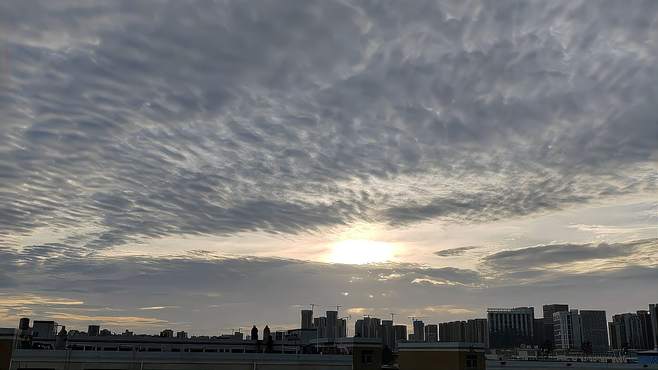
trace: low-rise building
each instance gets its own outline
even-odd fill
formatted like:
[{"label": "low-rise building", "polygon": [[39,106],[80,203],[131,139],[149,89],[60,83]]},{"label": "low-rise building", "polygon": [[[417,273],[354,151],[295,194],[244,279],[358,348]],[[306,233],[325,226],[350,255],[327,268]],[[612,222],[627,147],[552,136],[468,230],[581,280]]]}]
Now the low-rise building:
[{"label": "low-rise building", "polygon": [[446,342],[430,343],[425,343],[411,342],[411,343],[399,343],[398,365],[400,370],[424,370],[438,368],[442,370],[483,370],[486,368],[485,357],[485,350],[483,345],[478,343],[450,343]]}]

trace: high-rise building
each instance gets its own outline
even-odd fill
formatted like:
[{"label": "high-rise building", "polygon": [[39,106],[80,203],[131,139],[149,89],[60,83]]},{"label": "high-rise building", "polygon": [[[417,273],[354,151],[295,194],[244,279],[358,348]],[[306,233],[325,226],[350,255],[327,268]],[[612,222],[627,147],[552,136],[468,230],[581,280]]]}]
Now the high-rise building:
[{"label": "high-rise building", "polygon": [[609,338],[610,344],[610,348],[613,349],[620,349],[621,347],[621,340],[620,336],[621,332],[619,323],[614,321],[608,323]]},{"label": "high-rise building", "polygon": [[315,317],[313,321],[314,323],[314,327],[316,328],[317,332],[317,337],[322,338],[326,338],[327,336],[327,318],[325,317]]},{"label": "high-rise building", "polygon": [[326,311],[326,338],[333,339],[337,337],[337,330],[338,312],[336,311]]},{"label": "high-rise building", "polygon": [[403,341],[407,341],[407,326],[405,325],[394,325],[393,327],[395,346],[395,348],[397,348],[397,344]]},{"label": "high-rise building", "polygon": [[380,332],[381,328],[381,320],[377,318],[365,317],[362,319],[360,319],[355,322],[355,337],[372,338],[381,338]]},{"label": "high-rise building", "polygon": [[424,327],[424,336],[425,342],[431,342],[429,343],[438,342],[439,335],[438,334],[438,326],[435,324],[429,324]]},{"label": "high-rise building", "polygon": [[413,340],[417,342],[422,342],[425,340],[424,335],[424,322],[420,320],[414,320],[413,323]]},{"label": "high-rise building", "polygon": [[169,329],[164,329],[166,330],[161,331],[160,336],[161,337],[169,338],[173,338],[174,334],[173,330]]},{"label": "high-rise building", "polygon": [[516,308],[489,308],[487,312],[490,340],[489,340],[491,348],[506,348],[517,347],[523,344],[532,344],[534,329],[534,307],[518,307]]},{"label": "high-rise building", "polygon": [[568,312],[560,311],[553,313],[554,323],[554,341],[556,349],[569,350],[580,350],[582,346],[581,322],[578,310],[572,310]]},{"label": "high-rise building", "polygon": [[637,312],[639,323],[640,334],[639,343],[641,349],[654,349],[653,340],[653,330],[651,320],[651,316],[648,311],[644,310],[638,310]]},{"label": "high-rise building", "polygon": [[611,341],[611,347],[615,349],[638,349],[640,346],[640,322],[637,313],[625,313],[621,314],[613,315],[613,320],[609,325]]},{"label": "high-rise building", "polygon": [[554,346],[554,331],[553,314],[557,312],[568,312],[570,307],[566,304],[551,304],[547,305],[543,305],[543,321],[544,323],[542,336],[535,333],[535,343],[539,337],[544,339],[541,343],[536,343],[541,345],[548,341],[549,344]]},{"label": "high-rise building", "polygon": [[100,332],[100,326],[98,325],[89,325],[87,330],[88,336],[99,336]]},{"label": "high-rise building", "polygon": [[339,338],[343,338],[347,337],[347,320],[345,319],[338,319],[337,324],[337,337]]},{"label": "high-rise building", "polygon": [[454,322],[439,323],[439,336],[441,342],[466,342],[466,321],[452,321]]},{"label": "high-rise building", "polygon": [[355,321],[355,329],[354,327],[355,332],[354,336],[357,337],[365,337],[367,334],[367,330],[365,326],[365,318],[363,319],[359,319]]},{"label": "high-rise building", "polygon": [[301,310],[301,328],[304,329],[311,329],[313,326],[313,311],[311,310]]},{"label": "high-rise building", "polygon": [[652,325],[652,331],[653,345],[655,350],[658,350],[658,303],[654,304],[650,304],[649,307],[649,314],[651,319]]},{"label": "high-rise building", "polygon": [[591,348],[594,353],[603,353],[608,351],[608,336],[606,312],[602,310],[580,310],[580,314],[582,341],[585,344],[591,345]]},{"label": "high-rise building", "polygon": [[489,344],[488,326],[486,319],[471,319],[466,322],[465,333],[465,341],[471,343],[483,343],[487,349]]},{"label": "high-rise building", "polygon": [[544,319],[542,318],[535,318],[533,322],[533,329],[534,335],[533,340],[533,344],[540,346],[544,345],[546,341],[546,331],[544,327]]},{"label": "high-rise building", "polygon": [[382,320],[381,325],[380,334],[382,338],[382,343],[390,349],[395,349],[395,336],[393,324],[393,320]]},{"label": "high-rise building", "polygon": [[654,304],[650,304],[649,307],[649,314],[651,322],[652,332],[652,338],[653,346],[656,351],[658,351],[658,303]]}]

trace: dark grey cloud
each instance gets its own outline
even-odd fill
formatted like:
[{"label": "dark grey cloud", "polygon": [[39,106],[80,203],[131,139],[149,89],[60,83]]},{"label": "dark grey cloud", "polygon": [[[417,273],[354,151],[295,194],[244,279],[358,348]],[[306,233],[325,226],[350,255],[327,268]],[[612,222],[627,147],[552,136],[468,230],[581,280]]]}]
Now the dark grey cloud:
[{"label": "dark grey cloud", "polygon": [[[251,322],[264,323],[297,324],[299,306],[312,303],[321,303],[326,310],[339,303],[344,309],[366,307],[383,312],[390,306],[413,310],[436,304],[433,296],[427,295],[428,291],[467,297],[481,279],[476,271],[453,268],[431,268],[414,264],[354,265],[328,264],[288,259],[251,257],[223,258],[211,252],[197,251],[187,255],[157,258],[143,256],[123,257],[90,256],[73,252],[63,254],[58,245],[38,245],[20,251],[0,247],[0,267],[13,277],[3,287],[3,293],[19,297],[29,291],[26,301],[35,301],[34,297],[51,297],[39,299],[39,304],[28,305],[33,311],[32,316],[48,315],[47,311],[79,315],[90,315],[88,310],[99,310],[95,315],[114,316],[146,316],[169,322],[190,322],[189,328],[211,332],[234,325],[246,325]],[[434,289],[413,281],[427,278],[457,283]],[[54,305],[55,298],[85,303],[63,307]],[[404,306],[399,303],[411,298],[416,305]],[[145,313],[142,307],[169,307],[161,310],[149,310]],[[6,323],[0,311],[0,322]]]},{"label": "dark grey cloud", "polygon": [[14,245],[13,236],[31,234],[35,229],[92,230],[78,235],[78,244],[95,250],[148,238],[185,234],[227,235],[256,230],[274,233],[299,233],[359,221],[381,221],[398,225],[438,218],[454,222],[483,222],[532,214],[625,194],[656,193],[655,168],[651,166],[657,152],[658,50],[654,31],[658,4],[649,0],[628,7],[615,2],[442,2],[417,1],[403,5],[392,2],[266,2],[257,6],[246,2],[117,2],[96,4],[38,1],[9,1],[0,5],[4,55],[0,94],[3,122],[0,129],[0,237],[5,245]]},{"label": "dark grey cloud", "polygon": [[474,249],[475,249],[479,248],[475,246],[465,246],[467,247],[463,247],[451,248],[442,250],[434,252],[435,255],[441,257],[448,257],[459,256],[463,255],[467,252]]},{"label": "dark grey cloud", "polygon": [[[490,272],[447,267],[437,268],[414,264],[340,265],[287,259],[250,257],[224,258],[211,252],[197,251],[185,255],[166,257],[131,256],[113,257],[89,256],[83,250],[67,249],[60,245],[37,245],[22,250],[0,247],[0,271],[11,277],[10,281],[0,280],[3,290],[0,297],[0,324],[9,325],[26,312],[35,318],[58,316],[63,324],[82,327],[91,322],[108,322],[109,327],[156,331],[166,326],[208,334],[238,326],[263,325],[298,325],[300,307],[313,303],[322,304],[321,311],[341,304],[343,312],[352,309],[353,314],[371,314],[386,318],[391,311],[404,315],[423,314],[428,322],[483,316],[486,306],[528,304],[537,306],[554,300],[568,301],[575,307],[605,308],[610,313],[647,305],[646,292],[655,286],[658,268],[646,264],[646,251],[635,251],[645,257],[644,266],[630,261],[614,268],[585,271],[558,271],[549,267],[532,275],[502,266],[506,271]],[[597,257],[613,259],[620,253],[603,252],[597,246]],[[533,261],[517,261],[517,266],[538,267]],[[610,289],[615,290],[620,299],[608,300]],[[3,315],[4,302],[14,302]],[[648,241],[628,242],[629,247],[640,245]],[[144,311],[144,307],[164,307]],[[576,258],[584,260],[582,252]]]},{"label": "dark grey cloud", "polygon": [[[599,259],[613,259],[622,258],[626,259],[630,256],[641,254],[646,258],[652,258],[658,249],[658,239],[648,239],[621,243],[577,244],[561,244],[537,246],[499,252],[484,257],[484,262],[502,270],[507,269],[526,269],[555,264],[564,264]],[[655,253],[639,253],[645,251],[653,252]]]}]

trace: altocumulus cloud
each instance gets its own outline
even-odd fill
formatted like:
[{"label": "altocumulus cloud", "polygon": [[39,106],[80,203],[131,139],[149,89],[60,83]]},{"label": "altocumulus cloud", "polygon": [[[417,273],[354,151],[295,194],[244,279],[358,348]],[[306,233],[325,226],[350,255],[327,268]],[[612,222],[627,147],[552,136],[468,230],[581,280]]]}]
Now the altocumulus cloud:
[{"label": "altocumulus cloud", "polygon": [[[275,233],[300,233],[363,220],[399,225],[437,218],[453,222],[479,222],[520,216],[625,194],[655,193],[655,175],[658,87],[658,39],[655,32],[658,3],[648,0],[627,5],[620,2],[441,2],[417,1],[410,3],[380,2],[286,1],[255,4],[245,1],[136,3],[131,1],[83,4],[63,1],[4,1],[0,6],[4,54],[0,94],[3,122],[0,128],[0,237],[4,245],[16,245],[14,237],[42,228],[72,230],[65,244],[96,250],[146,238],[185,234],[227,235],[257,230]],[[9,276],[0,274],[0,284],[13,284]],[[98,286],[117,289],[105,279]]]}]

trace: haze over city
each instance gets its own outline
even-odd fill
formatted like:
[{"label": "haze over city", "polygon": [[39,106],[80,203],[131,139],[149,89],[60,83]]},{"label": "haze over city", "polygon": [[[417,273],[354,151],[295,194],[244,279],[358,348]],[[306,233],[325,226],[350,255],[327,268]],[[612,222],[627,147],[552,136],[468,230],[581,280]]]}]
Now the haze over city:
[{"label": "haze over city", "polygon": [[658,1],[354,1],[90,2],[17,0],[0,2],[0,326],[15,327],[21,317],[57,320],[71,329],[99,323],[105,328],[157,333],[165,327],[206,336],[268,324],[272,329],[298,328],[300,310],[316,303],[318,312],[340,307],[340,317],[400,315],[398,321],[410,324],[409,316],[424,317],[428,323],[486,317],[486,308],[566,303],[582,309],[604,309],[609,314],[634,311],[658,300]]}]

